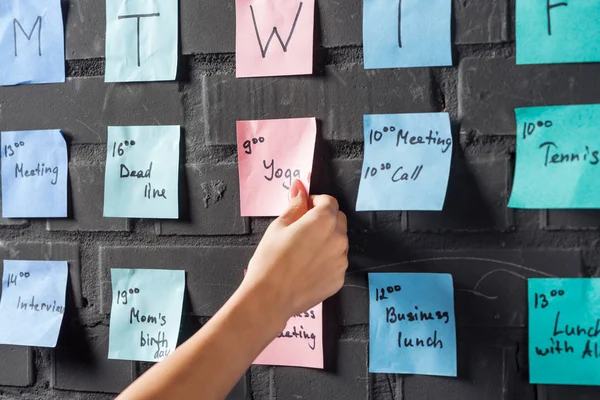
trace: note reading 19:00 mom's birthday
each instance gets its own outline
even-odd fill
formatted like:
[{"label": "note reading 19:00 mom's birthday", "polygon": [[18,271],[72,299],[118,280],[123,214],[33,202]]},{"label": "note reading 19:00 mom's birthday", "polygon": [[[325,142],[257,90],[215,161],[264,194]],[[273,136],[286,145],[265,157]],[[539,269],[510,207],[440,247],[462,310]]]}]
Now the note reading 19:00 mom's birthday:
[{"label": "note reading 19:00 mom's birthday", "polygon": [[530,382],[537,384],[595,385],[600,385],[600,279],[578,278],[536,278],[528,280],[529,328],[529,360]]},{"label": "note reading 19:00 mom's birthday", "polygon": [[516,109],[517,131],[516,165],[514,182],[509,207],[531,209],[582,208],[600,208],[600,187],[598,183],[600,176],[600,137],[598,133],[600,126],[600,105],[575,105],[571,106],[559,106],[524,108]]},{"label": "note reading 19:00 mom's birthday", "polygon": [[449,115],[444,113],[364,115],[364,160],[356,208],[357,211],[429,210],[442,210],[444,203],[447,189],[453,142],[451,134]]}]

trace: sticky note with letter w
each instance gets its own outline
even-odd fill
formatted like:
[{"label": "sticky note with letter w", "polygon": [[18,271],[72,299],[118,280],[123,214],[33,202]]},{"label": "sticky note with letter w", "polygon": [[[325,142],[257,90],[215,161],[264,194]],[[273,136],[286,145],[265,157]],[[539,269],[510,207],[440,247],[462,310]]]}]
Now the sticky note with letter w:
[{"label": "sticky note with letter w", "polygon": [[310,118],[246,121],[237,121],[238,162],[240,185],[241,216],[279,216],[288,206],[288,192],[294,179],[299,179],[309,192],[316,138],[316,118]]},{"label": "sticky note with letter w", "polygon": [[105,82],[160,81],[174,80],[177,72],[178,50],[178,0],[106,0],[106,67]]},{"label": "sticky note with letter w", "polygon": [[65,82],[64,28],[60,0],[1,0],[0,8],[0,85],[10,85],[36,83],[56,83]]},{"label": "sticky note with letter w", "polygon": [[364,61],[365,69],[439,66],[448,66],[452,64],[451,43],[451,12],[452,0],[429,0],[425,1],[411,0],[364,0],[363,17]]},{"label": "sticky note with letter w", "polygon": [[315,0],[236,0],[236,63],[237,77],[249,77],[295,75],[302,75],[311,74],[313,70],[313,50],[314,14]]}]

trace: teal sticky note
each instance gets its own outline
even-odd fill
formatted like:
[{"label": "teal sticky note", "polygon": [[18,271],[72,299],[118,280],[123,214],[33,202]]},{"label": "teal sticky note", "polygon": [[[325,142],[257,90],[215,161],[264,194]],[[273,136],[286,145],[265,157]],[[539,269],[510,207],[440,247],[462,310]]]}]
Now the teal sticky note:
[{"label": "teal sticky note", "polygon": [[160,81],[174,80],[176,76],[178,56],[178,0],[106,0],[106,57],[105,82]]},{"label": "teal sticky note", "polygon": [[68,272],[68,263],[63,261],[33,261],[5,260],[3,264],[2,284],[0,306],[0,344],[45,347],[51,348],[56,346],[65,310],[66,291]]},{"label": "teal sticky note", "polygon": [[177,219],[179,214],[178,184],[179,174],[180,126],[132,126],[130,127],[108,127],[107,153],[105,178],[104,217],[115,217]]},{"label": "teal sticky note", "polygon": [[369,372],[378,373],[417,374],[424,375],[457,376],[456,337],[453,278],[448,274],[412,273],[369,273],[370,332]]},{"label": "teal sticky note", "polygon": [[60,83],[65,82],[65,62],[63,17],[60,0],[2,0],[0,4],[0,61],[0,85],[9,85],[43,83]]},{"label": "teal sticky note", "polygon": [[530,382],[537,384],[600,385],[600,279],[570,278],[537,278],[528,280],[529,336],[529,358]]},{"label": "teal sticky note", "polygon": [[67,190],[68,160],[66,143],[60,130],[43,130],[39,131],[24,131],[2,132],[0,138],[0,151],[2,186],[2,216],[6,218],[58,218],[67,216]]},{"label": "teal sticky note", "polygon": [[559,63],[594,62],[600,61],[600,19],[600,2],[593,0],[549,0],[545,1],[533,0],[516,0],[516,30],[517,64],[536,64]]},{"label": "teal sticky note", "polygon": [[451,132],[449,115],[445,113],[423,113],[419,114],[385,114],[364,116],[364,160],[356,207],[356,211],[431,210],[442,210],[444,203],[447,189],[453,142]]},{"label": "teal sticky note", "polygon": [[597,183],[600,178],[600,137],[597,132],[600,127],[600,105],[578,105],[576,106],[561,106],[522,108],[515,110],[517,122],[517,146],[515,176],[509,207],[515,208],[538,209],[574,208],[600,208],[600,188]]},{"label": "teal sticky note", "polygon": [[451,0],[434,0],[424,1],[402,0],[364,0],[363,18],[364,63],[366,69],[438,66],[452,66],[451,41]]},{"label": "teal sticky note", "polygon": [[113,359],[158,362],[164,359],[175,350],[178,339],[181,320],[185,285],[185,271],[176,270],[118,269],[111,269],[112,291],[112,305],[110,319],[109,342],[109,351],[108,358]]}]

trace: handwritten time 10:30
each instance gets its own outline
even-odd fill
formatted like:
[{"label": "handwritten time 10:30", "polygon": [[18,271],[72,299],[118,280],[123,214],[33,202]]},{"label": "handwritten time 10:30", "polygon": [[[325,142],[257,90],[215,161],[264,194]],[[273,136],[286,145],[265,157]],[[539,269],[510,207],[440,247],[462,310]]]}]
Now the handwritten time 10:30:
[{"label": "handwritten time 10:30", "polygon": [[[301,179],[302,173],[300,169],[296,169],[284,167],[281,167],[273,157],[268,161],[263,159],[262,164],[265,171],[264,179],[270,182],[275,180],[280,181],[283,188],[289,190],[294,179]],[[265,143],[266,139],[263,136],[250,139],[243,142],[243,146],[245,154],[252,155],[253,150],[253,146],[259,145]]]}]

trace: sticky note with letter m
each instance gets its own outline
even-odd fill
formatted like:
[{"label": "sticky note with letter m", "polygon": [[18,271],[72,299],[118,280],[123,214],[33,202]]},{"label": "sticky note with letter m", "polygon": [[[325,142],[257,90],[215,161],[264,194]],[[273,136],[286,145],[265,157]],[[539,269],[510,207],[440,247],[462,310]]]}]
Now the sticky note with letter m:
[{"label": "sticky note with letter m", "polygon": [[0,86],[21,84],[42,83],[56,83],[65,82],[64,28],[60,0],[1,0],[0,7]]},{"label": "sticky note with letter m", "polygon": [[305,75],[312,74],[313,66],[314,9],[316,0],[236,0],[236,63],[237,77],[283,76],[288,75]]},{"label": "sticky note with letter m", "polygon": [[178,55],[178,0],[106,0],[106,69],[105,82],[158,81],[167,81],[176,79]]}]

